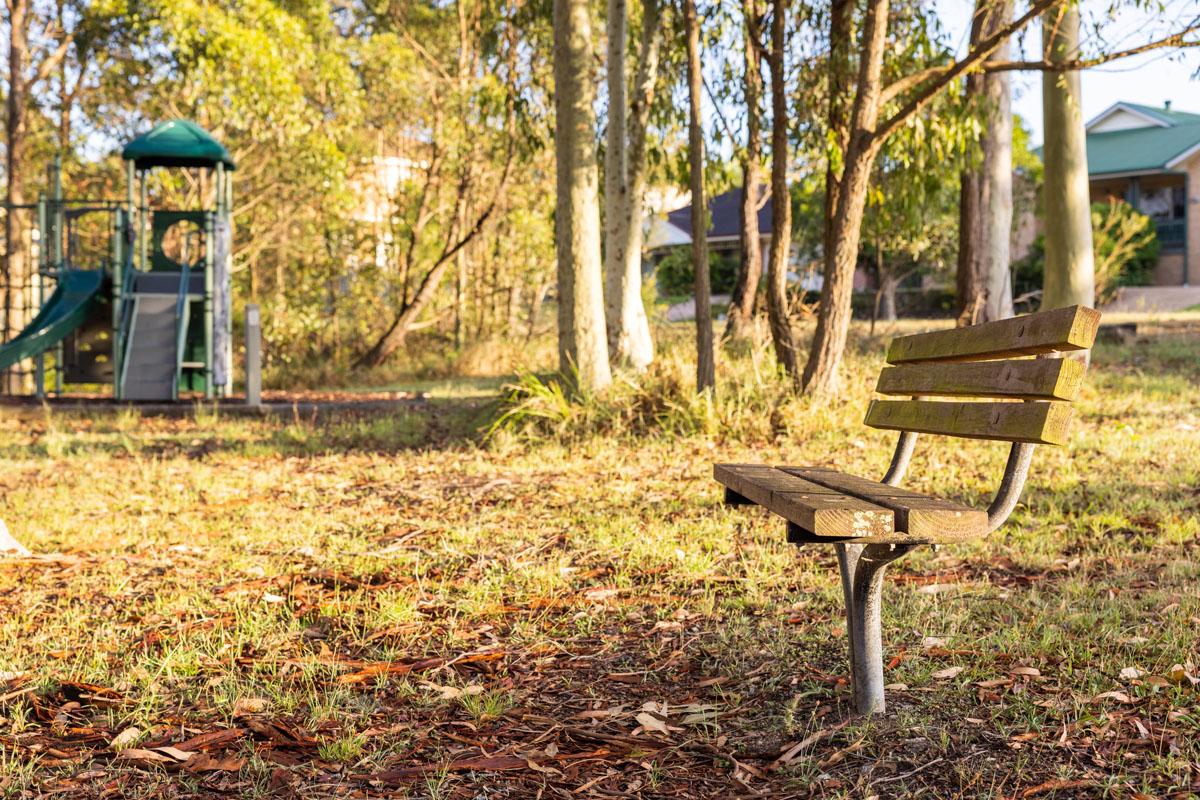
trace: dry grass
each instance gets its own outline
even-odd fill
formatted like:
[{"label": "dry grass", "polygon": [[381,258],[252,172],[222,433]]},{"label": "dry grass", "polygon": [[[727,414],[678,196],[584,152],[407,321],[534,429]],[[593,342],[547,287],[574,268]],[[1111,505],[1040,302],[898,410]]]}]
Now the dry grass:
[{"label": "dry grass", "polygon": [[[709,467],[717,460],[824,463],[874,476],[887,464],[892,436],[859,425],[886,331],[853,352],[842,397],[822,404],[788,397],[760,344],[721,362],[722,391],[709,405],[690,399],[687,347],[674,340],[653,376],[561,414],[517,416],[484,443],[488,408],[450,399],[391,416],[315,422],[60,416],[0,424],[0,517],[40,558],[0,561],[0,796],[143,797],[271,796],[532,797],[1193,796],[1200,788],[1200,695],[1182,669],[1199,662],[1200,338],[1183,332],[1099,349],[1069,447],[1039,450],[1025,503],[1002,532],[984,542],[909,556],[894,567],[884,618],[892,712],[886,719],[852,720],[834,559],[829,549],[788,547],[779,520],[722,506]],[[918,451],[911,486],[983,504],[1003,467],[1002,446],[930,439]],[[182,764],[160,745],[205,755]],[[787,764],[775,758],[805,740]]]}]

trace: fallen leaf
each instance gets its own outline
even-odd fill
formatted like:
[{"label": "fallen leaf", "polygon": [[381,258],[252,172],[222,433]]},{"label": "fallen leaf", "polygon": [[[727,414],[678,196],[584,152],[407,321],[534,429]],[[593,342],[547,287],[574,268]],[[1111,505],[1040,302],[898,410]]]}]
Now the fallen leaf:
[{"label": "fallen leaf", "polygon": [[963,672],[965,668],[962,666],[953,666],[933,673],[932,678],[940,680],[951,679]]},{"label": "fallen leaf", "polygon": [[269,705],[268,700],[261,698],[250,697],[246,698],[240,698],[235,702],[232,716],[236,718],[262,713],[266,711]]},{"label": "fallen leaf", "polygon": [[666,723],[654,715],[648,712],[640,712],[634,718],[640,725],[648,730],[652,730],[660,732],[664,734],[669,734],[669,729]]},{"label": "fallen leaf", "polygon": [[437,668],[445,664],[445,659],[434,658],[415,662],[379,662],[365,665],[357,671],[340,676],[338,682],[348,684],[357,684],[364,683],[380,675],[403,675]]},{"label": "fallen leaf", "polygon": [[1186,683],[1194,685],[1200,682],[1197,678],[1190,674],[1187,668],[1181,664],[1174,664],[1168,671],[1166,676],[1169,681],[1174,684],[1179,685]]},{"label": "fallen leaf", "polygon": [[1101,702],[1106,699],[1111,699],[1123,704],[1128,704],[1132,702],[1130,698],[1126,693],[1119,691],[1109,691],[1097,695],[1088,702],[1095,703]]},{"label": "fallen leaf", "polygon": [[1144,673],[1143,671],[1135,667],[1128,667],[1121,669],[1119,675],[1122,680],[1134,680],[1140,678]]},{"label": "fallen leaf", "polygon": [[117,753],[116,758],[122,760],[126,760],[144,764],[151,764],[174,763],[174,759],[169,756],[151,750],[136,748],[127,748]]},{"label": "fallen leaf", "polygon": [[1010,673],[1014,675],[1032,677],[1037,677],[1041,676],[1041,672],[1037,668],[1021,666],[1011,668]]},{"label": "fallen leaf", "polygon": [[121,751],[131,746],[142,736],[142,732],[138,727],[131,727],[125,729],[112,739],[109,746],[113,751]]},{"label": "fallen leaf", "polygon": [[606,679],[612,681],[624,683],[643,683],[643,674],[639,672],[630,672],[628,673],[611,673],[606,675]]},{"label": "fallen leaf", "polygon": [[220,771],[225,772],[239,772],[244,765],[244,759],[234,756],[227,756],[220,758],[216,758],[203,753],[195,753],[184,765],[184,770],[195,773]]},{"label": "fallen leaf", "polygon": [[196,753],[185,751],[171,746],[153,747],[155,752],[161,753],[170,757],[181,763],[188,762]]}]

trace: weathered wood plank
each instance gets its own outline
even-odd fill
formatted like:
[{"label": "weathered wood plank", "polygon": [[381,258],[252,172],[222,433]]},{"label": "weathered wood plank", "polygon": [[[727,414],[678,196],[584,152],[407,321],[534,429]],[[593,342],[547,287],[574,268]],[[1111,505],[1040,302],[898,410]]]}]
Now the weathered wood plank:
[{"label": "weathered wood plank", "polygon": [[1092,346],[1099,326],[1100,312],[1081,306],[1074,306],[977,325],[899,337],[891,341],[886,361],[893,364],[922,361],[965,361],[1007,358],[1015,356],[1088,349]]},{"label": "weathered wood plank", "polygon": [[871,402],[864,423],[876,428],[955,436],[959,437],[1060,445],[1065,443],[1072,412],[1070,404],[1061,402],[1027,402],[1021,403],[991,402],[895,401],[877,400]]},{"label": "weathered wood plank", "polygon": [[[985,535],[988,527],[987,513],[949,500],[929,496],[826,468],[804,467],[784,467],[784,471],[809,481],[865,500],[895,512],[895,531],[917,541],[948,542]],[[900,538],[889,537],[895,541],[904,541]]]},{"label": "weathered wood plank", "polygon": [[957,363],[923,362],[883,368],[875,388],[880,394],[919,396],[962,396],[1057,400],[1074,400],[1080,390],[1086,368],[1080,361],[1069,358],[1043,358],[1035,359]]},{"label": "weathered wood plank", "polygon": [[818,537],[855,538],[875,536],[890,533],[894,530],[894,513],[890,510],[818,484],[813,483],[764,465],[718,464],[713,466],[715,479],[738,495],[758,504],[796,524]]}]

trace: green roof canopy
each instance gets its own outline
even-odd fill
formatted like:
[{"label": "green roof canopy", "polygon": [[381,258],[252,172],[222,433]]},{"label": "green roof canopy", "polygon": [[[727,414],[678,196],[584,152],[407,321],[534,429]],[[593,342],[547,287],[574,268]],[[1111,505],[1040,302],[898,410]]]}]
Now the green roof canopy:
[{"label": "green roof canopy", "polygon": [[1174,125],[1170,127],[1149,127],[1088,134],[1086,138],[1088,169],[1090,175],[1166,170],[1173,160],[1200,144],[1200,123]]},{"label": "green roof canopy", "polygon": [[172,120],[160,124],[127,144],[121,153],[124,160],[132,160],[140,171],[157,166],[174,167],[216,167],[219,163],[231,170],[237,167],[226,148],[201,127],[188,120]]}]

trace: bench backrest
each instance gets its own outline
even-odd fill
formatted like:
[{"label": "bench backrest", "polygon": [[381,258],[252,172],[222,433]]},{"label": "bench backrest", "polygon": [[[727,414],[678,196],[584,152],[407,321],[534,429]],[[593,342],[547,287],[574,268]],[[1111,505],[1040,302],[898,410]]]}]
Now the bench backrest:
[{"label": "bench backrest", "polygon": [[[864,423],[877,428],[964,437],[1047,444],[1064,444],[1072,410],[1070,404],[1078,394],[1086,368],[1081,361],[1069,358],[1027,358],[1092,348],[1101,314],[1090,308],[1074,306],[999,321],[895,338],[886,354],[889,365],[880,374],[876,391],[888,396],[908,395],[914,400],[874,400]],[[987,398],[990,402],[936,401],[916,399],[927,397]]]}]

